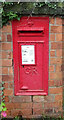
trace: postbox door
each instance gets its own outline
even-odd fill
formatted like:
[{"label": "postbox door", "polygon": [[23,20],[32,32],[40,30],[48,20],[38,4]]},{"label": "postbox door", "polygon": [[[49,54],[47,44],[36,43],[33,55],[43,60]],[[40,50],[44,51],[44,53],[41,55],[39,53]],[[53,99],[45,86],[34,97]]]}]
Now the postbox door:
[{"label": "postbox door", "polygon": [[43,70],[44,65],[43,67],[44,63],[44,45],[43,41],[39,42],[41,41],[36,42],[38,41],[34,42],[36,41],[32,42],[24,43],[24,42],[19,44],[20,54],[19,58],[20,57],[22,58],[18,59],[22,61],[20,62],[19,60],[20,64],[20,89],[23,90],[28,90],[28,91],[32,90],[32,91],[36,90],[38,91],[43,90],[43,74],[44,70],[43,72],[44,68]]}]

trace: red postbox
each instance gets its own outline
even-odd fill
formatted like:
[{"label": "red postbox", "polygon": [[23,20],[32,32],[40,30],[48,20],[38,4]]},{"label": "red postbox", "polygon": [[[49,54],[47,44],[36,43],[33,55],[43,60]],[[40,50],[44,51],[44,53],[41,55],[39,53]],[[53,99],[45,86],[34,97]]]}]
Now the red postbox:
[{"label": "red postbox", "polygon": [[14,79],[15,95],[47,95],[48,93],[48,69],[49,53],[49,18],[47,17],[22,17],[20,21],[14,20],[12,23],[13,42],[13,53],[14,69]]}]

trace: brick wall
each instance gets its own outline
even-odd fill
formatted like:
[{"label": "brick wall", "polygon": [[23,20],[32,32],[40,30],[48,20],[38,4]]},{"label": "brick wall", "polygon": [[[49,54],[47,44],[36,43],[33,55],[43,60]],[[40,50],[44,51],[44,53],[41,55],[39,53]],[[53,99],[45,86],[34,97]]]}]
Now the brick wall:
[{"label": "brick wall", "polygon": [[62,19],[57,17],[58,18],[50,18],[49,29],[49,80],[48,95],[46,96],[14,96],[14,79],[13,62],[13,55],[12,38],[12,28],[11,21],[9,25],[3,27],[2,30],[2,81],[6,82],[5,83],[4,85],[5,89],[4,92],[5,98],[5,102],[7,109],[7,117],[13,117],[17,115],[17,114],[21,114],[26,117],[37,117],[43,115],[55,116],[62,115],[63,109],[63,80],[64,76],[63,72],[64,66],[63,64],[64,62],[63,58],[64,54],[64,45],[62,37]]}]

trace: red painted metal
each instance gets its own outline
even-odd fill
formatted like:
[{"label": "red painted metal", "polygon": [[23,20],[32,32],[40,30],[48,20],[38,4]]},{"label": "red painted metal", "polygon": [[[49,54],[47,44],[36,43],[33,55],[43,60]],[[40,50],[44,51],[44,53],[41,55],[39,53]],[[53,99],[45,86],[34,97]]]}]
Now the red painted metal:
[{"label": "red painted metal", "polygon": [[[14,67],[14,87],[15,95],[47,95],[48,93],[48,70],[49,54],[49,17],[30,17],[28,20],[28,17],[22,17],[20,21],[14,20],[13,22],[12,20],[12,25],[13,41],[13,51]],[[31,47],[32,47],[35,49],[31,52],[34,52],[34,63],[32,64],[28,62],[28,64],[24,63],[22,63],[22,47],[20,46],[24,46],[26,49],[26,46]],[[30,52],[30,48],[28,52],[28,53]],[[27,59],[30,59],[30,55],[29,58]],[[23,59],[25,59],[24,57]]]}]

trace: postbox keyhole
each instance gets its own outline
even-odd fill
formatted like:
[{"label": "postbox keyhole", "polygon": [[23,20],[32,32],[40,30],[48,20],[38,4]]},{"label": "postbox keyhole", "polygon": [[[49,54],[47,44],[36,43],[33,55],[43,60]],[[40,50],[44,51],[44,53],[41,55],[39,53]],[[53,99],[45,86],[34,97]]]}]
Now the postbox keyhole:
[{"label": "postbox keyhole", "polygon": [[24,64],[23,67],[24,69]]}]

